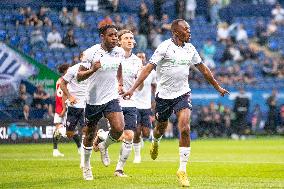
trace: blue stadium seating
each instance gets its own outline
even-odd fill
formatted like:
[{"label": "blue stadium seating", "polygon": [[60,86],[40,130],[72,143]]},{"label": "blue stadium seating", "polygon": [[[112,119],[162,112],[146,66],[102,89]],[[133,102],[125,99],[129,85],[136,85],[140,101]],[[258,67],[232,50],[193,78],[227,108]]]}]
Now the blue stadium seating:
[{"label": "blue stadium seating", "polygon": [[43,52],[38,51],[36,52],[35,53],[35,57],[34,55],[35,60],[41,63],[44,63],[44,57]]},{"label": "blue stadium seating", "polygon": [[20,37],[16,35],[15,35],[11,37],[10,40],[10,45],[14,47],[18,47],[18,46],[20,42]]},{"label": "blue stadium seating", "polygon": [[6,39],[6,31],[4,30],[0,30],[0,41],[5,41]]}]

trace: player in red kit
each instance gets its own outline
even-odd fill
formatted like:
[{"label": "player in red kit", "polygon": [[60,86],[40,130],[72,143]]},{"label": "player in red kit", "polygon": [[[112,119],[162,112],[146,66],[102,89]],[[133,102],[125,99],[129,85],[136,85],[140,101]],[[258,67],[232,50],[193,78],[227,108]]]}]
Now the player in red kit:
[{"label": "player in red kit", "polygon": [[65,103],[65,98],[67,97],[63,96],[63,92],[60,87],[61,81],[63,80],[62,77],[67,71],[69,67],[69,65],[67,64],[63,64],[58,67],[58,71],[61,75],[61,77],[57,80],[56,85],[55,107],[54,123],[56,127],[54,132],[53,135],[53,156],[56,157],[61,157],[65,155],[61,153],[60,153],[58,149],[58,144],[60,137],[65,135],[66,132],[63,124],[66,110]]}]

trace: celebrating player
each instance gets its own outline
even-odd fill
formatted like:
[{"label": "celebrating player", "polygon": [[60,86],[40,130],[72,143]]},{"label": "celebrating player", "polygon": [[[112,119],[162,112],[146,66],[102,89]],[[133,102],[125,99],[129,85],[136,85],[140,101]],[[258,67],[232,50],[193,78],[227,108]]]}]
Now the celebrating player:
[{"label": "celebrating player", "polygon": [[98,120],[104,116],[109,120],[111,129],[105,141],[99,143],[98,147],[101,153],[102,162],[107,167],[110,163],[108,152],[108,147],[119,139],[123,133],[124,123],[122,111],[118,99],[118,90],[117,92],[118,81],[121,86],[123,84],[121,63],[125,55],[124,49],[117,47],[118,40],[116,27],[112,25],[107,25],[100,28],[99,32],[101,40],[101,44],[97,44],[83,52],[83,60],[87,61],[90,66],[90,70],[80,70],[77,75],[77,79],[80,81],[84,80],[88,78],[87,97],[87,102],[85,112],[87,130],[86,128],[86,135],[83,142],[83,150],[82,157],[84,161],[83,176],[85,180],[93,180],[93,176],[91,170],[90,159],[92,151],[93,139],[96,131],[96,127]]},{"label": "celebrating player", "polygon": [[69,68],[64,76],[60,86],[62,90],[67,97],[67,112],[65,124],[66,128],[66,134],[68,138],[73,138],[77,145],[79,154],[81,151],[81,146],[80,137],[77,130],[75,133],[75,131],[76,127],[79,122],[81,129],[84,125],[84,111],[86,103],[86,94],[87,80],[79,82],[77,80],[77,73],[79,70],[80,65],[88,66],[83,63],[78,63]]},{"label": "celebrating player", "polygon": [[125,97],[131,97],[136,88],[142,83],[155,67],[157,71],[157,80],[156,109],[155,118],[156,116],[157,123],[153,133],[153,140],[151,145],[150,154],[152,159],[155,160],[158,155],[159,142],[163,135],[168,124],[168,119],[173,111],[177,116],[178,122],[178,126],[180,133],[179,147],[180,165],[177,174],[179,181],[182,186],[189,186],[189,182],[186,171],[186,167],[190,153],[190,131],[189,120],[191,113],[191,109],[190,90],[188,82],[189,69],[191,65],[196,66],[198,70],[202,73],[207,81],[223,96],[229,92],[221,87],[214,78],[210,70],[202,61],[194,46],[189,42],[190,38],[190,26],[184,19],[177,19],[173,21],[171,26],[172,38],[161,43],[155,51],[150,60],[139,76],[134,85],[129,91],[124,94]]},{"label": "celebrating player", "polygon": [[[120,177],[127,177],[123,169],[126,162],[131,152],[133,143],[134,133],[136,127],[137,117],[135,100],[133,99],[126,100],[122,98],[120,100],[120,104],[122,107],[124,118],[125,126],[122,139],[122,144],[118,161],[114,175]],[[136,55],[131,52],[134,47],[135,42],[133,33],[129,30],[122,30],[118,32],[119,45],[124,49],[126,58],[122,61],[122,65],[123,85],[119,86],[119,90],[122,94],[124,90],[129,90],[134,83],[138,73],[142,67],[142,62]],[[141,84],[140,88],[144,86]]]}]

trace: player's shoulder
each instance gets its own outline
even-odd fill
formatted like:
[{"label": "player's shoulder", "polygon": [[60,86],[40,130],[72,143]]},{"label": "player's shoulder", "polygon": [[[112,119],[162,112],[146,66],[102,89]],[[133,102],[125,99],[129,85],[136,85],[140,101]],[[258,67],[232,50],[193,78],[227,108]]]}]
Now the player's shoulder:
[{"label": "player's shoulder", "polygon": [[168,39],[164,41],[157,47],[161,47],[159,48],[163,47],[161,48],[166,48],[174,43],[172,41],[171,39]]},{"label": "player's shoulder", "polygon": [[123,54],[124,56],[125,52],[124,49],[121,47],[116,46],[116,47],[113,48],[113,52],[116,53]]},{"label": "player's shoulder", "polygon": [[135,60],[135,62],[142,63],[142,61],[138,56],[137,58],[137,54],[136,56],[133,52],[130,58],[133,60]]},{"label": "player's shoulder", "polygon": [[169,47],[172,46],[173,43],[171,39],[168,39],[164,41],[157,47],[156,52],[161,52],[159,53],[166,52]]},{"label": "player's shoulder", "polygon": [[189,50],[196,51],[196,50],[195,46],[191,43],[185,43],[185,47]]},{"label": "player's shoulder", "polygon": [[83,50],[83,54],[90,53],[88,52],[93,52],[98,50],[102,47],[101,46],[100,44],[96,44],[88,48],[84,51]]}]

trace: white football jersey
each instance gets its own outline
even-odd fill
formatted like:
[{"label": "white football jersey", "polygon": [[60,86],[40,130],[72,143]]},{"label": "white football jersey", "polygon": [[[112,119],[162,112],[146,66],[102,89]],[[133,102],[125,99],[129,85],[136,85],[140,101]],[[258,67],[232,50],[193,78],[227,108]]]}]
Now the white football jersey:
[{"label": "white football jersey", "polygon": [[95,72],[95,73],[90,76],[88,80],[87,95],[87,103],[91,105],[100,105],[105,104],[110,101],[114,99],[118,99],[118,92],[117,88],[118,84],[117,77],[117,71],[123,59],[124,61],[125,52],[122,48],[118,47],[113,48],[112,51],[108,52],[103,49],[100,44],[96,44],[83,52],[83,60],[88,62],[91,67],[92,61],[100,61],[102,67]]},{"label": "white football jersey", "polygon": [[136,91],[133,96],[134,100],[135,100],[136,106],[139,109],[150,109],[151,107],[152,88],[151,86],[152,84],[156,84],[156,71],[154,70],[152,70],[148,77],[144,80],[144,86],[141,91]]},{"label": "white football jersey", "polygon": [[[68,82],[67,88],[70,94],[76,98],[77,101],[78,102],[71,107],[80,108],[85,108],[86,102],[86,94],[87,84],[88,80],[83,80],[85,81],[78,82],[77,78],[77,74],[79,70],[79,68],[82,64],[84,67],[88,67],[89,66],[88,63],[82,63],[84,62],[73,65],[72,67],[68,68],[67,72],[63,77],[64,80]],[[70,106],[72,105],[68,102],[67,101],[68,106]]]},{"label": "white football jersey", "polygon": [[156,65],[157,77],[157,89],[158,97],[165,99],[173,99],[178,97],[190,91],[188,80],[189,70],[191,65],[202,63],[202,61],[199,55],[194,46],[190,43],[186,43],[183,47],[175,45],[172,40],[173,39],[168,39],[160,44],[150,59],[150,63]]},{"label": "white football jersey", "polygon": [[[128,91],[134,84],[137,77],[138,73],[142,68],[143,65],[141,59],[136,56],[135,54],[131,54],[131,56],[127,58],[122,61],[122,66],[123,84],[123,89],[126,91]],[[120,98],[120,105],[123,107],[136,107],[135,100],[134,98],[128,99],[130,100],[125,100],[122,98]]]}]

